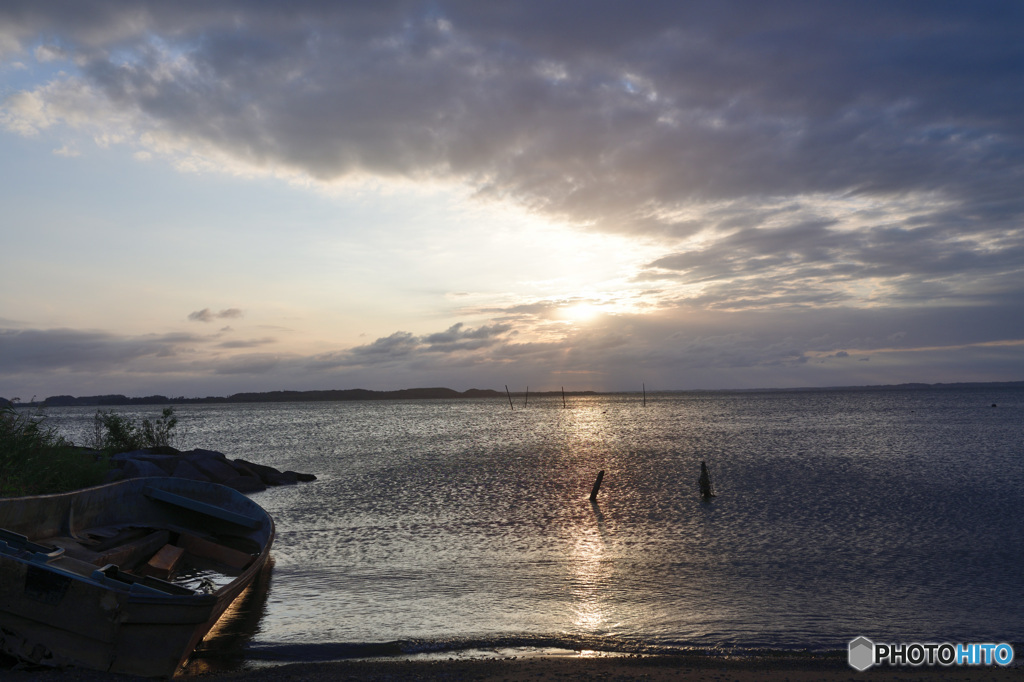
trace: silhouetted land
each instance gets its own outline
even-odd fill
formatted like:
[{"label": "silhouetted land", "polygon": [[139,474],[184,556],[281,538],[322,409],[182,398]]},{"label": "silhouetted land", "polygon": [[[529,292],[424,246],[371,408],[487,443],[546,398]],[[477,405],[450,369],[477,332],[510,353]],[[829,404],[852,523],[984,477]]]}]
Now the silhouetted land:
[{"label": "silhouetted land", "polygon": [[[42,401],[19,403],[19,406],[43,406],[47,407],[76,406],[96,407],[144,405],[243,403],[359,401],[374,400],[452,399],[504,398],[506,393],[488,389],[470,389],[462,392],[439,387],[435,388],[416,388],[391,391],[376,391],[364,389],[256,392],[237,393],[226,397],[171,397],[160,395],[141,397],[129,397],[119,394],[77,397],[68,395],[51,396]],[[861,391],[952,389],[979,389],[1024,388],[1024,381],[992,382],[937,383],[933,384],[913,383],[890,385],[743,389],[701,390],[673,390],[651,391],[652,395],[656,393],[713,393]],[[565,391],[567,397],[602,395],[604,393],[592,391]],[[529,396],[562,396],[561,391],[531,392]],[[512,391],[512,396],[521,397],[525,393]],[[0,406],[10,403],[0,398]]]},{"label": "silhouetted land", "polygon": [[132,398],[120,394],[78,397],[64,395],[48,397],[41,404],[48,407],[63,406],[108,406],[219,403],[303,402],[432,399],[459,399],[503,397],[500,393],[490,390],[471,389],[461,392],[446,388],[415,388],[392,391],[375,391],[363,389],[335,390],[256,392],[239,393],[224,397],[177,397],[173,398],[161,395]]}]

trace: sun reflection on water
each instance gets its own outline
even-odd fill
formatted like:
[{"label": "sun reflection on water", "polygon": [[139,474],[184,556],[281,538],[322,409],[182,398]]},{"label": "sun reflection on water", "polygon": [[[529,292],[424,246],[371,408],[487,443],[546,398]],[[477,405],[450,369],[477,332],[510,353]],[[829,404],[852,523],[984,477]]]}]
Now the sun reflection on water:
[{"label": "sun reflection on water", "polygon": [[590,528],[580,528],[571,550],[568,565],[570,573],[573,617],[573,625],[576,630],[591,634],[603,632],[607,629],[606,604],[606,593],[609,582],[609,564],[605,557],[606,547],[604,539],[596,526],[600,522],[595,520]]}]

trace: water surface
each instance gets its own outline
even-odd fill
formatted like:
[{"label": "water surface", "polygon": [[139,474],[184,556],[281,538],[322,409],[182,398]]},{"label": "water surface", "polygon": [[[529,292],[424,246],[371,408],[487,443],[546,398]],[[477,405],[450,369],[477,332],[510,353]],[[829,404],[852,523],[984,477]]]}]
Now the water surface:
[{"label": "water surface", "polygon": [[[396,641],[406,651],[514,645],[613,649],[838,649],[860,634],[881,641],[1024,641],[1024,526],[1023,391],[1016,389],[935,390],[683,394],[625,395],[578,398],[533,398],[513,411],[501,400],[405,401],[179,406],[181,448],[204,447],[285,469],[314,472],[320,480],[252,495],[274,516],[278,531],[271,584],[249,652],[255,657],[333,657]],[[49,417],[77,442],[87,442],[93,409],[50,409]],[[700,460],[707,460],[719,496],[701,501],[696,487]],[[586,499],[599,469],[607,472],[596,505]],[[158,408],[116,408],[121,414],[156,414]]]}]

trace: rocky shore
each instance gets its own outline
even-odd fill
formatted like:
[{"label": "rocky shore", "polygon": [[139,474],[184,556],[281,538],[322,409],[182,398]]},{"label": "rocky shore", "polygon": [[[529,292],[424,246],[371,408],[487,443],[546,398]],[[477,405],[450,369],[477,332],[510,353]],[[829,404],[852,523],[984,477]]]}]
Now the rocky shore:
[{"label": "rocky shore", "polygon": [[103,482],[108,483],[124,479],[168,476],[222,484],[244,493],[263,491],[269,486],[289,485],[316,480],[316,475],[291,471],[282,471],[270,466],[258,464],[242,459],[228,459],[225,454],[214,450],[196,449],[183,452],[165,446],[115,454],[110,459],[112,467]]}]

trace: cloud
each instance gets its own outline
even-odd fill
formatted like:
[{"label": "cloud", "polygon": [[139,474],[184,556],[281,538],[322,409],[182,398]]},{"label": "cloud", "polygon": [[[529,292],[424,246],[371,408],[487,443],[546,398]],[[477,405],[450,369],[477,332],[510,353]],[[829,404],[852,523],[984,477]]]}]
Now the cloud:
[{"label": "cloud", "polygon": [[74,71],[37,88],[13,93],[4,101],[0,124],[26,135],[67,123],[106,144],[124,142],[188,167],[229,167],[302,174],[325,181],[366,176],[460,182],[481,196],[508,200],[583,228],[662,240],[668,252],[635,276],[681,289],[679,300],[715,308],[974,301],[1019,291],[1024,260],[1024,204],[1018,182],[1024,156],[1023,91],[1015,63],[1024,34],[1022,9],[1005,4],[916,8],[892,4],[848,5],[784,2],[768,10],[757,2],[647,3],[643,9],[575,2],[523,2],[511,7],[453,1],[425,5],[400,1],[361,6],[306,2],[300,8],[251,4],[124,5],[103,0],[0,11],[9,39],[25,44],[46,29],[35,58],[75,65]]},{"label": "cloud", "polygon": [[38,45],[33,53],[36,60],[43,63],[62,60],[66,60],[69,56],[67,52],[59,46],[53,45]]},{"label": "cloud", "polygon": [[243,340],[235,340],[225,341],[217,344],[217,347],[227,349],[233,349],[252,348],[276,343],[276,339],[269,337],[265,337],[267,338]]},{"label": "cloud", "polygon": [[212,312],[209,308],[205,308],[191,313],[187,316],[189,320],[207,323],[219,319],[232,319],[242,317],[242,310],[235,308],[231,308],[222,310],[216,313]]},{"label": "cloud", "polygon": [[[1016,64],[1022,10],[1003,5],[915,8],[887,4],[818,6],[804,2],[781,3],[768,11],[757,3],[647,3],[645,10],[581,2],[522,2],[511,8],[460,2],[387,2],[364,6],[300,3],[303,8],[227,3],[166,7],[98,1],[25,8],[4,17],[22,42],[43,26],[61,38],[61,49],[42,44],[36,52],[49,60],[72,55],[81,72],[30,94],[49,102],[65,89],[89,92],[99,127],[114,110],[129,118],[138,144],[147,133],[181,148],[217,150],[251,166],[291,168],[325,180],[363,174],[409,178],[440,177],[472,185],[483,195],[511,198],[533,208],[602,230],[687,235],[702,227],[685,209],[696,202],[807,195],[889,197],[938,191],[956,206],[989,211],[1004,220],[1021,214],[1010,190],[1021,153],[1020,89]],[[961,213],[970,231],[982,227],[970,209]],[[973,199],[982,186],[990,197],[982,204]]]},{"label": "cloud", "polygon": [[398,389],[414,386],[493,387],[520,382],[542,391],[560,386],[608,390],[628,388],[641,381],[658,388],[741,388],[879,384],[920,381],[922,374],[941,382],[1020,379],[1020,354],[1024,344],[1024,305],[1018,300],[996,307],[896,309],[798,309],[770,312],[754,310],[726,312],[672,309],[646,314],[601,315],[585,325],[558,324],[537,318],[545,333],[531,332],[529,320],[473,327],[462,324],[420,335],[399,331],[366,344],[325,353],[260,352],[273,338],[227,343],[219,335],[169,334],[127,336],[97,331],[66,329],[0,329],[0,386],[11,395],[33,395],[152,392],[224,395],[243,390],[374,387]]},{"label": "cloud", "polygon": [[[622,275],[647,296],[600,320],[583,331],[557,317],[566,300],[523,300],[479,310],[486,323],[423,334],[398,331],[365,345],[306,356],[232,354],[266,341],[244,341],[209,358],[211,368],[248,367],[265,372],[373,372],[385,366],[398,378],[486,365],[525,374],[526,362],[577,373],[599,365],[625,377],[659,366],[688,384],[715,367],[738,384],[811,381],[812,371],[835,371],[871,350],[871,380],[885,375],[886,347],[944,365],[956,346],[1024,337],[1014,320],[1024,293],[1024,124],[1019,52],[1024,41],[1024,5],[1001,2],[904,4],[880,2],[653,2],[631,5],[574,0],[495,3],[396,0],[371,3],[125,3],[108,0],[51,1],[0,6],[0,58],[30,60],[54,75],[44,83],[8,92],[0,104],[0,125],[18,135],[63,135],[69,130],[102,146],[127,145],[136,155],[188,167],[307,178],[327,184],[359,180],[444,183],[464,187],[480,200],[509,202],[577,229],[627,236],[659,251]],[[95,352],[141,353],[156,346],[142,338],[95,338]],[[241,311],[201,309],[187,316],[198,323],[241,316]],[[181,358],[187,343],[163,346]],[[73,348],[88,359],[84,335]]]},{"label": "cloud", "polygon": [[186,334],[174,334],[131,336],[121,336],[107,332],[66,329],[24,329],[0,329],[0,375],[34,371],[102,372],[142,360],[172,358],[193,346],[206,342],[203,338]]},{"label": "cloud", "polygon": [[493,345],[498,338],[511,330],[511,326],[506,324],[498,324],[483,326],[473,329],[464,327],[463,323],[457,323],[444,332],[428,335],[422,338],[422,342],[426,345],[427,352],[440,353],[448,353],[477,350]]},{"label": "cloud", "polygon": [[512,328],[506,324],[497,324],[471,328],[465,327],[463,323],[457,323],[444,331],[420,336],[401,331],[379,338],[371,343],[346,350],[317,356],[311,359],[311,365],[321,369],[350,366],[370,366],[422,360],[429,356],[471,353],[497,345],[501,337],[509,333]]}]

